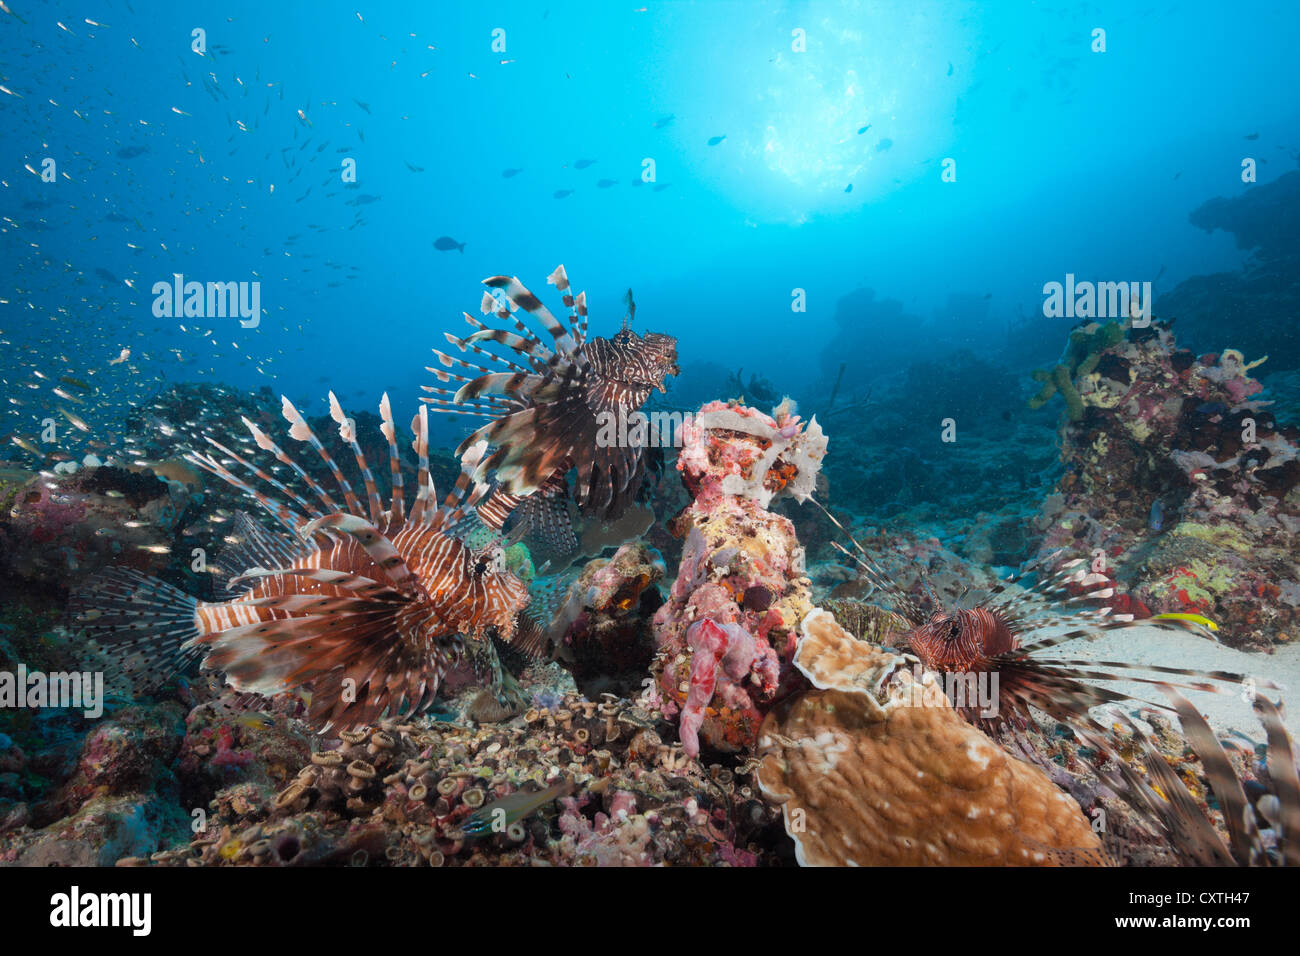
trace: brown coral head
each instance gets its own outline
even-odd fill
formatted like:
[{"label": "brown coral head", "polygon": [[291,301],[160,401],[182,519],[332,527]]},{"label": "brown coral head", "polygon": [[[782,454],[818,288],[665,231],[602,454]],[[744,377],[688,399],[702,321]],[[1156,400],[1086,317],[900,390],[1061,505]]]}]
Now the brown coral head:
[{"label": "brown coral head", "polygon": [[934,614],[928,622],[912,631],[909,636],[910,648],[928,668],[945,671],[978,671],[991,658],[1014,649],[1018,643],[1002,613],[995,609],[977,608]]}]

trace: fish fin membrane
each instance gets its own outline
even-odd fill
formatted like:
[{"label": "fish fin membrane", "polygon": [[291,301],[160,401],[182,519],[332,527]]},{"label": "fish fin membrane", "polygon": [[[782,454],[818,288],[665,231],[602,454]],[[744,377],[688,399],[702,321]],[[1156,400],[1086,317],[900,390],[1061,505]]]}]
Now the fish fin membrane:
[{"label": "fish fin membrane", "polygon": [[214,577],[214,591],[218,600],[236,597],[253,586],[255,579],[250,579],[232,587],[229,581],[254,568],[291,568],[304,550],[302,546],[285,535],[269,531],[245,512],[241,511],[235,515],[231,536],[236,541],[221,552],[209,567]]},{"label": "fish fin membrane", "polygon": [[69,627],[80,631],[102,648],[138,688],[155,689],[201,656],[204,649],[196,643],[200,633],[196,617],[197,599],[166,583],[134,569],[116,568],[97,574],[73,594],[69,602]]}]

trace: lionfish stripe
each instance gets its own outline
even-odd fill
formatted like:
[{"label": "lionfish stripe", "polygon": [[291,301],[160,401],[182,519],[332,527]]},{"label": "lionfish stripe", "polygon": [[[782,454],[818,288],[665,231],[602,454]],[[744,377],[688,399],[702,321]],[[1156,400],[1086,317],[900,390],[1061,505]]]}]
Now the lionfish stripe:
[{"label": "lionfish stripe", "polygon": [[319,531],[334,531],[347,536],[360,545],[385,574],[396,588],[404,594],[411,593],[416,583],[416,576],[410,569],[403,557],[388,539],[373,525],[359,515],[336,513],[314,520],[303,529],[303,537],[309,537]]},{"label": "lionfish stripe", "polygon": [[378,600],[405,601],[405,597],[390,587],[367,577],[357,574],[325,568],[292,568],[280,569],[252,568],[231,580],[232,585],[254,581],[268,577],[301,577],[344,590],[353,591],[369,599]]},{"label": "lionfish stripe", "polygon": [[413,448],[416,452],[418,460],[416,484],[417,494],[407,521],[412,525],[418,525],[423,521],[426,508],[432,492],[429,476],[428,445],[428,419],[427,408],[421,406],[412,421],[411,428],[414,435]]}]

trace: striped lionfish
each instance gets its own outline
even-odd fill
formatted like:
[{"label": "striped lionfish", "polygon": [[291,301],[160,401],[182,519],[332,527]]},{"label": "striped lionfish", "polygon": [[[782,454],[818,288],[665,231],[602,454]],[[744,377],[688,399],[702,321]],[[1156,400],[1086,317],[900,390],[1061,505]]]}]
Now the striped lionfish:
[{"label": "striped lionfish", "polygon": [[[459,383],[456,389],[422,386],[435,397],[421,398],[439,411],[492,418],[466,438],[457,453],[483,441],[495,449],[479,466],[478,478],[492,471],[506,494],[524,501],[518,513],[528,521],[567,523],[567,474],[576,471],[574,497],[582,513],[614,518],[634,500],[644,481],[648,458],[646,445],[631,440],[624,448],[597,440],[602,421],[622,421],[640,409],[654,390],[665,392],[664,378],[678,374],[675,337],[659,333],[637,334],[626,325],[613,338],[587,337],[586,292],[573,295],[562,264],[548,278],[570,311],[566,327],[516,278],[497,276],[483,281],[490,290],[503,290],[504,302],[485,290],[480,311],[506,321],[519,307],[536,318],[550,335],[549,345],[517,317],[511,330],[491,327],[463,312],[464,318],[476,331],[463,338],[445,332],[446,341],[481,358],[481,364],[435,351],[442,368],[427,368],[443,383]],[[481,346],[491,342],[509,349],[518,359],[496,354]],[[564,506],[563,518],[555,516],[557,504]]]},{"label": "striped lionfish", "polygon": [[[996,675],[998,700],[994,715],[957,700],[957,710],[991,736],[1009,729],[1027,757],[1041,761],[1017,733],[1029,725],[1031,707],[1070,727],[1082,742],[1103,757],[1091,767],[1100,779],[1163,835],[1179,861],[1196,865],[1300,864],[1300,788],[1292,742],[1276,705],[1261,694],[1251,699],[1268,736],[1269,777],[1275,792],[1256,804],[1274,829],[1276,851],[1270,855],[1255,812],[1235,771],[1207,721],[1178,688],[1232,694],[1219,683],[1253,695],[1257,688],[1280,689],[1276,683],[1238,673],[1042,655],[1051,649],[1078,640],[1092,640],[1111,630],[1143,625],[1187,631],[1214,641],[1210,632],[1186,616],[1140,620],[1085,601],[1104,601],[1115,596],[1112,580],[1080,558],[1066,561],[1028,589],[1013,594],[1011,585],[1056,559],[1053,554],[999,583],[973,608],[944,608],[927,614],[913,597],[896,586],[837,519],[825,512],[855,546],[853,551],[836,544],[902,618],[906,629],[901,642],[927,669],[962,680],[969,689],[972,676]],[[1223,812],[1229,840],[1226,846],[1177,773],[1171,768],[1147,733],[1117,707],[1134,701],[1177,716]],[[1156,687],[1168,701],[1168,705],[1137,698],[1091,682],[1123,680]],[[1120,752],[1128,746],[1139,755],[1145,772],[1138,772]],[[1112,722],[1109,727],[1091,715],[1092,708],[1101,706]],[[1034,638],[1034,633],[1065,626],[1067,630]],[[1134,672],[1148,672],[1169,678],[1146,677]],[[1119,737],[1121,727],[1130,735],[1126,742]]]},{"label": "striped lionfish", "polygon": [[236,545],[216,562],[230,577],[227,600],[206,603],[136,571],[120,569],[106,573],[75,600],[76,621],[129,666],[164,675],[186,659],[201,656],[205,667],[222,671],[236,690],[268,694],[310,687],[309,719],[322,730],[374,723],[382,714],[419,713],[432,704],[443,675],[462,656],[464,635],[481,636],[491,628],[508,641],[528,596],[525,584],[506,569],[499,541],[475,552],[450,533],[453,526],[492,494],[472,477],[486,452],[486,443],[475,443],[463,456],[460,476],[440,508],[429,474],[427,410],[422,406],[411,424],[418,463],[415,497],[407,509],[396,434],[387,395],[380,400],[381,430],[389,445],[392,493],[388,508],[383,507],[373,474],[356,439],[355,425],[330,392],[330,411],[343,441],[351,446],[369,500],[363,506],[346,477],[296,408],[284,397],[282,408],[292,438],[309,443],[327,466],[344,501],[341,506],[258,426],[243,418],[256,444],[295,474],[319,503],[311,502],[256,464],[208,436],[208,444],[279,494],[259,490],[212,455],[191,451],[187,459],[253,497],[289,534],[271,532],[241,512],[236,519]]}]

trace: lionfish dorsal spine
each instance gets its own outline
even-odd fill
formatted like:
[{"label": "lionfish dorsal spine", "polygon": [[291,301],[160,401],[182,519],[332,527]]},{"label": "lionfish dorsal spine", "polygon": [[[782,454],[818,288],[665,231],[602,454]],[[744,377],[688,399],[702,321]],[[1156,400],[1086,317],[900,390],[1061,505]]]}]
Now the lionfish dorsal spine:
[{"label": "lionfish dorsal spine", "polygon": [[338,424],[340,439],[348,443],[351,448],[366,491],[371,523],[377,525],[382,522],[383,510],[375,479],[362,449],[357,441],[355,421],[346,416],[332,389],[328,394],[331,418]]},{"label": "lionfish dorsal spine", "polygon": [[244,416],[242,420],[252,435],[259,447],[272,453],[276,459],[290,468],[318,498],[326,512],[341,510],[324,489],[290,456],[282,448],[254,423]]},{"label": "lionfish dorsal spine", "polygon": [[404,478],[396,436],[396,430],[388,394],[384,392],[380,399],[381,430],[388,444],[391,479],[391,493],[388,520],[388,528],[397,528],[405,523],[404,491]]},{"label": "lionfish dorsal spine", "polygon": [[428,451],[428,415],[426,406],[421,406],[412,421],[411,426],[414,436],[412,446],[418,458],[416,484],[417,493],[407,520],[413,525],[423,522],[426,509],[433,490],[430,481]]},{"label": "lionfish dorsal spine", "polygon": [[303,522],[300,516],[294,513],[288,506],[257,489],[234,474],[212,456],[196,451],[191,451],[184,456],[186,460],[215,475],[252,498],[292,534],[296,536]]},{"label": "lionfish dorsal spine", "polygon": [[343,496],[347,510],[353,514],[362,515],[361,507],[352,487],[338,466],[302,416],[286,396],[282,396],[282,414],[290,424],[290,436],[296,440],[308,442],[327,466],[336,481]]},{"label": "lionfish dorsal spine", "polygon": [[585,371],[589,366],[587,359],[578,348],[578,343],[573,336],[555,317],[544,304],[515,277],[497,276],[484,280],[484,284],[494,288],[501,288],[512,302],[529,314],[537,318],[551,335],[555,343],[556,351],[577,362]]}]

